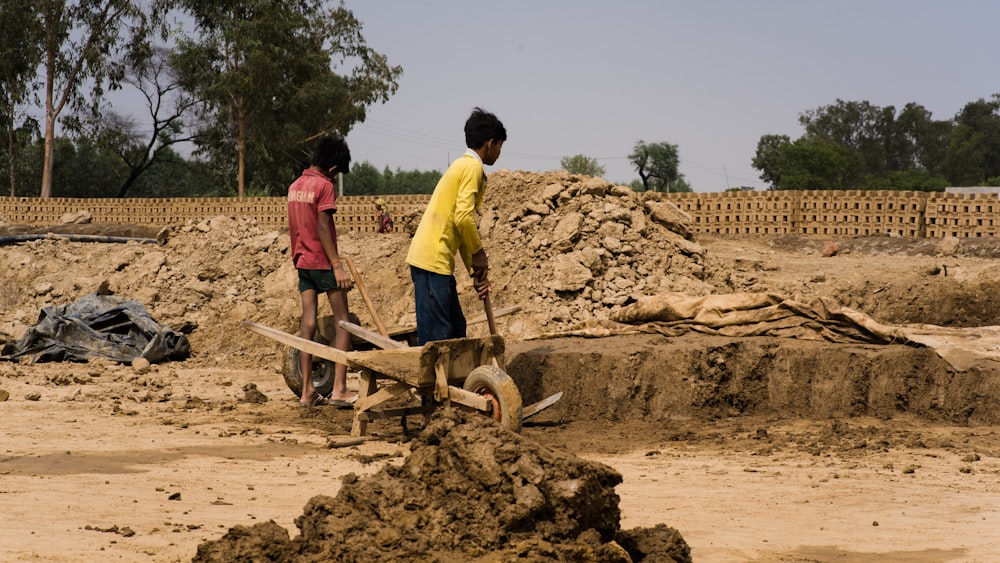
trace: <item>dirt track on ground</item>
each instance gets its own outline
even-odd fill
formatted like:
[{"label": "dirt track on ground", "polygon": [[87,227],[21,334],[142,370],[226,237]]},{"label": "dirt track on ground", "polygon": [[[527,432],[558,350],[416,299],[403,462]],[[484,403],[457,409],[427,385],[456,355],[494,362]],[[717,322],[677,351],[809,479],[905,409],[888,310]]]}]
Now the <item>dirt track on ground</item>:
[{"label": "dirt track on ground", "polygon": [[[546,447],[605,464],[622,475],[618,493],[623,530],[665,524],[681,533],[695,561],[985,561],[1000,559],[1000,439],[996,405],[980,398],[995,396],[998,373],[982,366],[973,373],[958,372],[928,350],[899,346],[834,345],[773,338],[731,339],[694,334],[676,338],[650,335],[591,339],[524,340],[533,333],[553,331],[617,307],[622,296],[663,290],[715,293],[750,291],[829,297],[887,323],[925,323],[949,326],[1000,325],[994,241],[918,241],[890,238],[838,240],[836,256],[822,257],[825,240],[790,237],[739,238],[665,235],[648,215],[645,235],[661,241],[648,248],[628,235],[640,219],[625,197],[606,202],[590,192],[602,215],[576,195],[543,214],[528,195],[514,189],[489,203],[496,306],[523,304],[525,311],[500,320],[510,371],[528,402],[561,389],[564,399],[526,425],[521,435]],[[219,539],[230,527],[273,521],[296,537],[298,518],[311,497],[337,494],[344,474],[373,475],[386,464],[401,464],[411,449],[397,421],[377,421],[370,428],[379,439],[349,448],[327,448],[329,440],[349,433],[351,411],[331,408],[301,410],[280,376],[285,349],[239,328],[244,318],[292,331],[298,311],[286,261],[287,235],[266,232],[239,220],[220,218],[171,230],[166,244],[98,244],[49,239],[2,247],[1,334],[17,339],[45,304],[69,302],[99,287],[144,301],[158,321],[188,333],[195,357],[144,371],[112,364],[32,364],[0,362],[4,445],[0,457],[0,554],[9,560],[191,560],[202,543]],[[402,255],[408,238],[405,230],[390,236],[344,236],[343,246],[354,259],[385,323],[396,327],[413,321]],[[556,251],[602,260],[601,277],[573,290],[575,270],[545,260]],[[511,174],[491,179],[491,191],[528,182],[540,192],[565,177]],[[557,227],[570,212],[580,212],[580,238],[558,251]],[[352,294],[351,308],[371,327],[363,302]],[[562,288],[545,290],[557,267]],[[268,398],[262,402],[246,390],[251,383]],[[615,239],[591,246],[587,236]]]}]

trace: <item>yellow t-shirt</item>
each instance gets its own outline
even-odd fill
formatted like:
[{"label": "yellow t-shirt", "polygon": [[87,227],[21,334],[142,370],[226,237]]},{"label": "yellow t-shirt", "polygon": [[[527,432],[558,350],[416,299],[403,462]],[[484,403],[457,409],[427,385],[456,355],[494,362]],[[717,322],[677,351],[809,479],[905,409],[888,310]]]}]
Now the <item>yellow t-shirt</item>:
[{"label": "yellow t-shirt", "polygon": [[473,154],[466,153],[452,163],[437,184],[410,245],[406,260],[408,264],[435,273],[451,276],[454,272],[456,251],[460,253],[467,271],[472,274],[471,262],[473,255],[483,247],[475,221],[475,211],[481,207],[486,187],[486,178],[482,162]]}]

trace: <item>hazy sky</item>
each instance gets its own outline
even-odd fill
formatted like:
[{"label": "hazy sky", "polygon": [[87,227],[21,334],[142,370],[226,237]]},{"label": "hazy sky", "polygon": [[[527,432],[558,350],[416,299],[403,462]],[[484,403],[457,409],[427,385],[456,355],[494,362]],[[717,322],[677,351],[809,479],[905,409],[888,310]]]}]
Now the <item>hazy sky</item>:
[{"label": "hazy sky", "polygon": [[394,169],[442,170],[464,150],[463,124],[474,105],[496,113],[509,131],[500,160],[486,171],[501,169],[539,171],[559,169],[561,157],[580,154],[595,158],[606,168],[606,179],[625,184],[638,177],[627,158],[637,140],[677,144],[683,173],[695,192],[712,192],[740,186],[764,187],[751,163],[759,138],[766,133],[800,137],[799,113],[843,99],[901,108],[911,101],[925,106],[936,119],[950,119],[967,103],[1000,92],[1000,2],[989,0],[759,0],[627,0],[607,1],[585,0],[346,0],[346,5],[361,20],[368,45],[404,68],[398,91],[387,103],[372,107],[367,120],[347,134],[354,161]]}]

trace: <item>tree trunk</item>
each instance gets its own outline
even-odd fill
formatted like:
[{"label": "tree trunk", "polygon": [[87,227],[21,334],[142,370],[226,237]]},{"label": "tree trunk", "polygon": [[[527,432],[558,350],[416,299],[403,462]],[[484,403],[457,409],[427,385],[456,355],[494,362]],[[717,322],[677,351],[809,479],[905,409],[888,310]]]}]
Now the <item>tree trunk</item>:
[{"label": "tree trunk", "polygon": [[240,199],[244,198],[245,192],[245,142],[241,134],[238,140],[238,196]]},{"label": "tree trunk", "polygon": [[15,198],[16,177],[14,147],[14,119],[13,106],[12,104],[9,118],[6,122],[7,136],[7,150],[9,165],[10,187],[10,196]]},{"label": "tree trunk", "polygon": [[44,199],[52,196],[54,144],[55,120],[55,114],[53,101],[54,89],[55,57],[52,34],[51,23],[46,20],[47,50],[45,96],[45,134],[42,179],[40,197]]},{"label": "tree trunk", "polygon": [[54,164],[54,142],[55,120],[50,107],[46,109],[46,118],[42,183],[40,197],[44,199],[52,197],[52,188]]},{"label": "tree trunk", "polygon": [[245,156],[246,144],[245,140],[246,128],[246,119],[241,103],[237,119],[238,119],[238,185],[238,197],[243,200],[245,193]]},{"label": "tree trunk", "polygon": [[135,182],[138,178],[148,167],[144,166],[145,167],[137,167],[131,168],[129,175],[120,187],[117,194],[116,198],[124,198],[129,189]]}]

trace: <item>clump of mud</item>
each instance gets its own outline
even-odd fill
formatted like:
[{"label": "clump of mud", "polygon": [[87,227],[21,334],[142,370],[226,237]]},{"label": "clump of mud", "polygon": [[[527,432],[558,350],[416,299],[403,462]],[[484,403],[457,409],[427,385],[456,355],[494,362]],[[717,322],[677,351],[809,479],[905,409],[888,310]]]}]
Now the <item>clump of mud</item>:
[{"label": "clump of mud", "polygon": [[348,474],[337,497],[313,496],[295,522],[302,533],[291,540],[287,531],[272,521],[250,527],[236,526],[219,539],[200,544],[194,562],[215,562],[239,560],[316,561],[579,561],[584,562],[691,561],[689,547],[677,531],[664,525],[624,531],[620,529],[619,497],[613,489],[623,478],[612,468],[545,448],[482,417],[444,409],[412,443],[412,452],[400,466],[388,465],[371,477],[361,479]]}]

